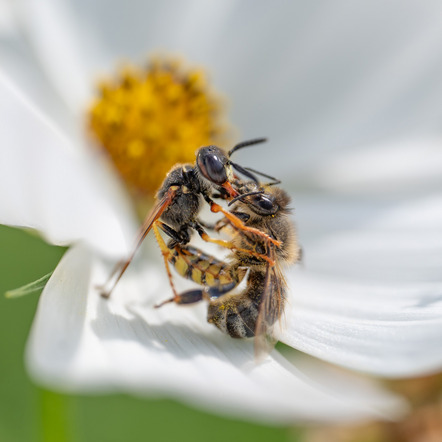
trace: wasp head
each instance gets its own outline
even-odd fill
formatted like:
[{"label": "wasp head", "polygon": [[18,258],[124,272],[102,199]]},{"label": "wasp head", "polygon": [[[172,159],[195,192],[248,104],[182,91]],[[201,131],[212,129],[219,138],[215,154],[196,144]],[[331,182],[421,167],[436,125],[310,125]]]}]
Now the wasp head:
[{"label": "wasp head", "polygon": [[234,176],[230,161],[225,152],[217,146],[212,145],[200,148],[197,154],[196,164],[199,174],[213,185],[223,188],[231,198],[235,197],[239,194],[232,187],[231,183],[234,179]]}]

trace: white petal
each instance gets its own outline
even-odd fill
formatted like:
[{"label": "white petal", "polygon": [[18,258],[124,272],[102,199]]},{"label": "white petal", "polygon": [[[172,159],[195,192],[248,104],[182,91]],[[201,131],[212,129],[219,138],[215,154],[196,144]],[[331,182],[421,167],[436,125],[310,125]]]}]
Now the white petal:
[{"label": "white petal", "polygon": [[[33,327],[27,353],[28,367],[35,378],[47,385],[69,391],[86,391],[121,390],[140,395],[144,394],[173,396],[217,413],[275,422],[281,422],[358,419],[372,415],[385,417],[404,410],[402,402],[372,386],[353,381],[326,375],[320,366],[313,377],[299,371],[276,352],[261,365],[254,365],[252,342],[232,340],[205,322],[205,305],[187,308],[169,305],[157,310],[152,308],[154,303],[170,295],[170,291],[156,266],[145,267],[144,275],[128,272],[110,301],[102,300],[92,286],[104,278],[108,271],[84,248],[76,246],[66,254],[43,293]],[[330,385],[339,378],[342,388]]]},{"label": "white petal", "polygon": [[[18,84],[23,92],[32,102],[37,103],[39,108],[44,110],[58,126],[62,127],[65,132],[73,132],[78,131],[78,123],[73,120],[71,112],[66,108],[66,104],[61,100],[50,81],[42,70],[39,61],[35,55],[31,46],[28,38],[24,35],[20,20],[17,20],[17,26],[14,33],[2,35],[0,30],[0,65],[5,74],[10,78],[13,78],[15,83]],[[8,2],[13,14],[20,18],[20,14],[14,8],[20,1]],[[1,0],[0,1],[0,17],[2,12]]]},{"label": "white petal", "polygon": [[[60,51],[65,58],[79,53],[89,75],[98,69],[109,68],[122,58],[141,59],[145,54],[159,49],[180,53],[214,71],[216,85],[232,99],[233,119],[246,137],[268,135],[273,144],[267,149],[257,149],[258,156],[251,165],[282,176],[305,171],[306,165],[312,167],[327,158],[321,154],[362,145],[368,146],[376,140],[421,135],[440,135],[442,88],[442,29],[439,21],[442,5],[437,2],[423,2],[418,5],[412,0],[395,3],[376,1],[354,4],[346,2],[330,3],[281,2],[277,8],[265,1],[255,1],[252,15],[249,6],[240,2],[169,1],[161,3],[150,1],[124,3],[106,0],[92,3],[84,1],[67,0],[63,2],[50,2],[47,8],[36,7],[31,18],[32,35],[42,56],[51,67],[58,82],[64,80],[55,72],[64,68],[58,64]],[[51,11],[67,10],[68,26],[58,26],[59,17]],[[269,148],[278,160],[272,170],[268,163]],[[53,28],[57,30],[57,38],[51,38]],[[67,71],[63,77],[66,82],[70,77]],[[67,36],[61,36],[65,29],[69,31]]]},{"label": "white petal", "polygon": [[437,188],[442,189],[442,139],[410,139],[359,148],[353,151],[332,155],[312,173],[310,179],[324,188],[347,193],[357,193],[361,194],[374,193],[385,195],[386,191],[391,195],[399,192],[406,193],[412,193],[433,190]]},{"label": "white petal", "polygon": [[9,0],[0,0],[0,37],[9,36],[13,35],[17,30],[17,25],[11,3]]},{"label": "white petal", "polygon": [[4,76],[0,76],[0,151],[2,159],[0,163],[0,223],[22,227],[29,227],[40,231],[47,240],[56,244],[66,245],[82,239],[101,252],[115,256],[126,253],[133,236],[132,222],[129,209],[125,203],[117,184],[104,168],[101,160],[76,149],[53,126],[50,122],[30,105]]},{"label": "white petal", "polygon": [[37,5],[32,1],[24,1],[20,8],[17,8],[17,12],[22,22],[24,30],[40,62],[41,66],[57,92],[74,116],[80,118],[86,102],[90,99],[93,85],[82,59],[81,53],[85,49],[79,46],[79,41],[76,35],[82,32],[81,26],[76,28],[71,19],[72,15],[64,2],[46,0]]},{"label": "white petal", "polygon": [[373,202],[365,200],[329,198],[328,202],[321,198],[317,199],[317,205],[305,204],[299,198],[298,213],[301,236],[305,252],[305,264],[296,271],[290,271],[291,304],[287,312],[288,326],[283,342],[321,358],[354,369],[391,377],[420,375],[440,370],[442,366],[442,353],[438,351],[442,336],[442,195],[435,195],[393,205],[384,201]]}]

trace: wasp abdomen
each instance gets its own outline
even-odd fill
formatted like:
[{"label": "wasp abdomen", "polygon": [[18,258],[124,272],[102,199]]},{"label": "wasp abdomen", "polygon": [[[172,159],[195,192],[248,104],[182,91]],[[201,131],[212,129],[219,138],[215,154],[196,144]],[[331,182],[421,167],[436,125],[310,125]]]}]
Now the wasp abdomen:
[{"label": "wasp abdomen", "polygon": [[180,275],[197,283],[209,287],[229,287],[234,288],[239,282],[237,273],[232,271],[229,265],[211,256],[206,254],[199,249],[191,246],[182,246],[173,248],[169,261]]}]

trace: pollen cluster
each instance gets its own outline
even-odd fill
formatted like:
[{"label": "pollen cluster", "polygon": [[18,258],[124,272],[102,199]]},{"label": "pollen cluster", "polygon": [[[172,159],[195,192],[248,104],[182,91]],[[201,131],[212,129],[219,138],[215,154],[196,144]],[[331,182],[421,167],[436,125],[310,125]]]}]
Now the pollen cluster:
[{"label": "pollen cluster", "polygon": [[185,69],[179,61],[154,59],[150,62],[146,69],[140,70],[130,67],[125,67],[114,80],[102,81],[99,85],[99,95],[90,107],[88,116],[89,126],[98,142],[107,153],[129,188],[137,196],[153,196],[171,167],[176,163],[195,162],[195,150],[204,145],[215,144],[223,144],[227,135],[227,126],[223,120],[224,110],[221,99],[209,89],[204,72],[196,69]]}]

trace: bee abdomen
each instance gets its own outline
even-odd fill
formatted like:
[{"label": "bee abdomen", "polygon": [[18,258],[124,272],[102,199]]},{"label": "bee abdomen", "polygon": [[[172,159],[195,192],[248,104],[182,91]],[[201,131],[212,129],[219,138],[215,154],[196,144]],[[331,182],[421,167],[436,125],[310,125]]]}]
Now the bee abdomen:
[{"label": "bee abdomen", "polygon": [[256,323],[258,315],[258,304],[245,294],[239,294],[235,295],[226,295],[218,300],[210,301],[208,312],[208,322],[217,326],[220,330],[234,338],[240,338],[253,337],[255,334]]},{"label": "bee abdomen", "polygon": [[215,300],[210,301],[208,312],[208,322],[212,323],[217,326],[220,330],[234,338],[254,337],[262,301],[262,296],[266,291],[267,301],[271,303],[262,319],[265,328],[271,327],[280,317],[284,308],[285,294],[285,288],[276,277],[272,277],[270,282],[266,290],[266,276],[265,272],[253,271],[249,275],[246,289],[242,293],[232,294],[227,294]]}]

